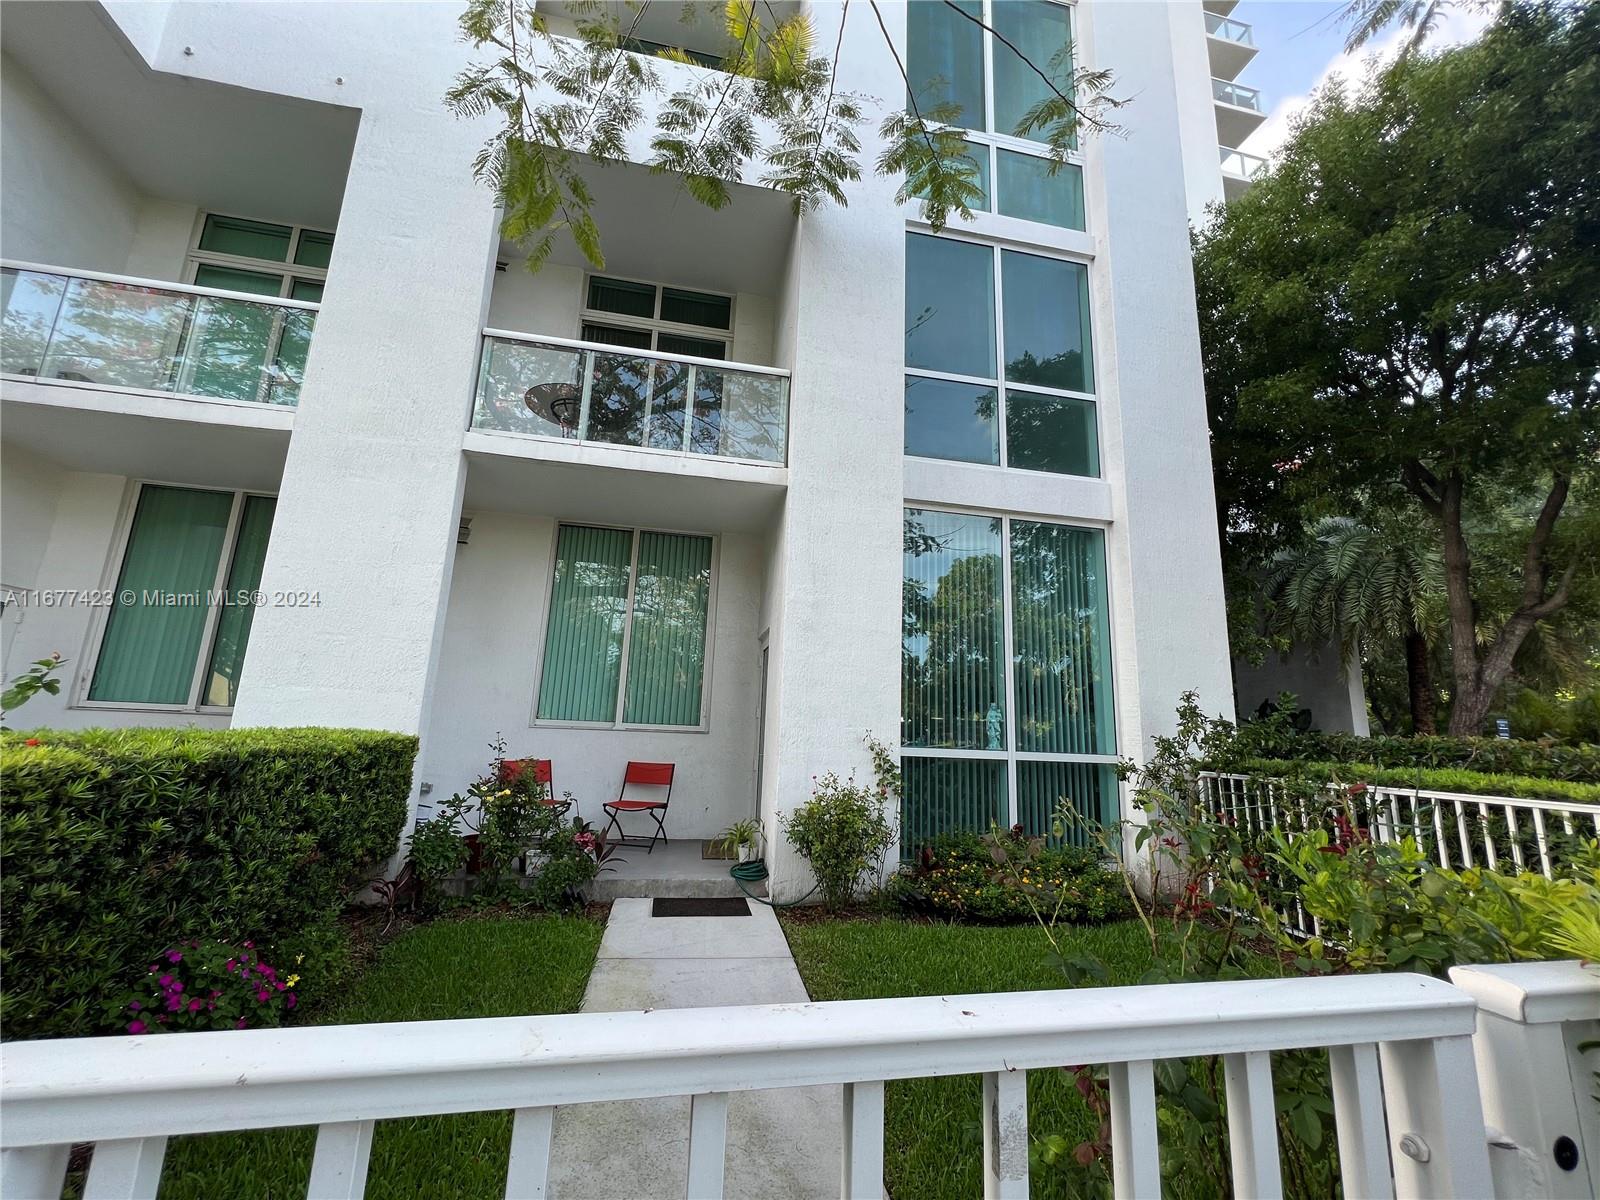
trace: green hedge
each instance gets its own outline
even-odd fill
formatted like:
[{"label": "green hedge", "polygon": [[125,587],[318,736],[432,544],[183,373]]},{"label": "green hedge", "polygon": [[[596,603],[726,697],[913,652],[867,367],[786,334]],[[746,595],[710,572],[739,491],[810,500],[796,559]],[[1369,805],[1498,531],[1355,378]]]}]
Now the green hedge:
[{"label": "green hedge", "polygon": [[1276,778],[1300,778],[1322,781],[1333,779],[1346,784],[1362,783],[1445,792],[1559,800],[1588,804],[1600,804],[1600,785],[1504,774],[1495,774],[1462,770],[1394,769],[1359,763],[1337,763],[1274,759],[1251,759],[1229,764],[1225,769],[1231,772]]},{"label": "green hedge", "polygon": [[103,1007],[167,945],[192,938],[253,939],[268,954],[306,953],[303,990],[315,991],[320,954],[334,954],[328,932],[349,890],[395,849],[405,820],[417,738],[371,730],[304,729],[32,731],[0,738],[0,906],[6,925],[0,961],[0,1032],[7,1038],[84,1035],[108,1031]]},{"label": "green hedge", "polygon": [[1559,744],[1510,739],[1433,736],[1407,737],[1359,737],[1344,733],[1297,732],[1271,720],[1247,722],[1239,726],[1228,753],[1229,760],[1268,759],[1298,759],[1310,762],[1361,763],[1387,769],[1456,769],[1483,773],[1600,784],[1600,746]]}]

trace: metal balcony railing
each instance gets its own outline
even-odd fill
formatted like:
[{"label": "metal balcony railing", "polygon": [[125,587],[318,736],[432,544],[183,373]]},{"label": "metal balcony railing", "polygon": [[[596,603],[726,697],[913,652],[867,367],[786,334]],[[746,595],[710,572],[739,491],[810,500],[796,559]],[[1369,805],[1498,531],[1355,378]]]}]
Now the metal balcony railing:
[{"label": "metal balcony railing", "polygon": [[1214,99],[1218,102],[1248,109],[1258,112],[1262,111],[1261,93],[1258,89],[1226,81],[1212,78],[1212,88]]},{"label": "metal balcony railing", "polygon": [[1219,146],[1219,155],[1222,174],[1247,179],[1251,179],[1266,168],[1267,162],[1265,158],[1224,146]]},{"label": "metal balcony railing", "polygon": [[788,371],[549,337],[536,337],[493,329],[485,331],[477,398],[471,424],[474,429],[766,463],[785,462],[789,387]]},{"label": "metal balcony railing", "polygon": [[1253,45],[1252,29],[1248,24],[1212,13],[1206,12],[1205,17],[1206,30],[1209,35],[1244,45]]},{"label": "metal balcony railing", "polygon": [[7,262],[1,268],[0,373],[37,381],[285,406],[296,405],[318,308],[314,303],[75,270]]}]

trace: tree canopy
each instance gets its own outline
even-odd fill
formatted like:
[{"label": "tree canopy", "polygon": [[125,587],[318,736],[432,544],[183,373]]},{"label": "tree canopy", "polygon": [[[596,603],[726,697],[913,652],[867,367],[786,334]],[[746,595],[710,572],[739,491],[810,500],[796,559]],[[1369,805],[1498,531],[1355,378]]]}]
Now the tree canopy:
[{"label": "tree canopy", "polygon": [[[1600,7],[1547,3],[1506,7],[1478,43],[1445,53],[1407,57],[1353,93],[1334,86],[1319,94],[1269,174],[1213,220],[1197,239],[1196,271],[1219,484],[1230,546],[1257,564],[1324,515],[1362,516],[1368,510],[1408,513],[1443,561],[1455,732],[1477,732],[1530,633],[1562,612],[1600,567],[1591,536],[1600,434]],[[1505,560],[1507,535],[1516,541],[1510,583],[1485,575],[1479,559]],[[1505,519],[1495,540],[1480,534],[1490,509]]]}]

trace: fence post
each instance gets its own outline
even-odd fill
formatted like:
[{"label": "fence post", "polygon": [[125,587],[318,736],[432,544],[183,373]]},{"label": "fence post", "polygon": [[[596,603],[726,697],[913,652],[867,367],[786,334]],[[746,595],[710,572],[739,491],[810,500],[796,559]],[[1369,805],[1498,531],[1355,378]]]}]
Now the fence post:
[{"label": "fence post", "polygon": [[1472,1039],[1487,1123],[1498,1133],[1494,1167],[1504,1195],[1523,1197],[1593,1197],[1600,1194],[1600,1102],[1592,1098],[1600,1081],[1600,976],[1575,961],[1456,967],[1449,972],[1453,983],[1475,997],[1479,1005],[1478,1028]]},{"label": "fence post", "polygon": [[1493,1196],[1485,1128],[1470,1036],[1454,1036],[1380,1043],[1379,1049],[1396,1195],[1402,1200],[1423,1200]]}]

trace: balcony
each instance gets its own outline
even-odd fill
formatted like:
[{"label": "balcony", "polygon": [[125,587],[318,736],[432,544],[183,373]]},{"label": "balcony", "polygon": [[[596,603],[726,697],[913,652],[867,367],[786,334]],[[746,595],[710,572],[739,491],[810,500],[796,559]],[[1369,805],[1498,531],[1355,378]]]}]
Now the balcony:
[{"label": "balcony", "polygon": [[485,332],[480,378],[471,426],[473,430],[629,448],[679,456],[705,456],[748,463],[781,465],[785,462],[789,381],[785,370],[548,337],[534,337],[492,329]]},{"label": "balcony", "polygon": [[1256,177],[1267,168],[1267,160],[1261,157],[1224,146],[1219,146],[1220,167],[1223,178],[1225,199],[1231,201],[1241,197]]},{"label": "balcony", "polygon": [[1204,19],[1207,35],[1207,44],[1212,76],[1227,80],[1233,80],[1255,56],[1257,50],[1254,44],[1251,26],[1217,13],[1205,12]]},{"label": "balcony", "polygon": [[267,301],[249,294],[17,263],[3,265],[3,326],[0,330],[0,374],[38,384],[196,398],[234,403],[292,407],[297,403],[318,305],[284,298]]},{"label": "balcony", "polygon": [[1260,90],[1217,78],[1212,78],[1212,88],[1219,141],[1221,145],[1232,148],[1239,145],[1266,120]]}]

